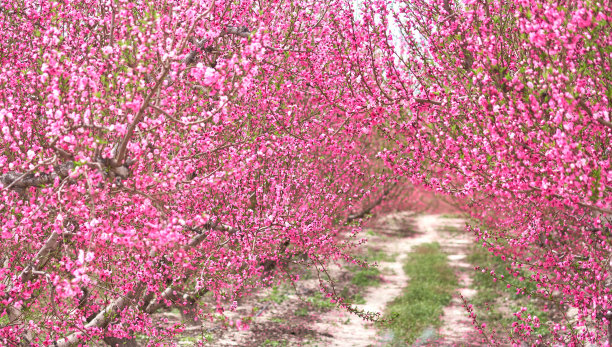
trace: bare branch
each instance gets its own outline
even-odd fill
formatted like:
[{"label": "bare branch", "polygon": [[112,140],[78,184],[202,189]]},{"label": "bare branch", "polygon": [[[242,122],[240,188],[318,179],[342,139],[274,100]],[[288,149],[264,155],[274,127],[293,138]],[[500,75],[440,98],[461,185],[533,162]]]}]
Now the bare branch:
[{"label": "bare branch", "polygon": [[[207,40],[202,40],[198,41],[194,39],[190,39],[190,42],[194,43],[196,47],[183,59],[183,63],[187,65],[193,64],[196,60],[198,53],[202,50],[209,52],[213,51],[213,46],[205,46]],[[241,37],[248,38],[253,33],[246,27],[229,27],[218,36],[221,37],[228,35],[235,35]]]},{"label": "bare branch", "polygon": [[362,218],[368,214],[376,207],[382,203],[386,197],[390,192],[396,185],[396,182],[389,187],[385,189],[379,198],[367,207],[361,211],[355,214],[352,214],[347,217],[346,222],[349,223],[357,219],[361,219]]},{"label": "bare branch", "polygon": [[437,101],[427,99],[415,98],[414,100],[419,103],[427,103],[435,105],[442,105],[442,103]]},{"label": "bare branch", "polygon": [[20,277],[22,282],[26,282],[34,275],[41,270],[46,263],[49,255],[52,252],[58,247],[62,240],[61,235],[57,232],[53,232],[49,237],[43,246],[31,261],[29,265],[21,272]]},{"label": "bare branch", "polygon": [[160,76],[155,83],[154,87],[150,91],[140,108],[134,120],[129,126],[125,136],[121,142],[115,158],[114,162],[112,166],[115,167],[121,166],[126,156],[127,152],[127,146],[131,139],[135,131],[136,127],[140,122],[143,118],[147,108],[149,107],[151,100],[158,90],[169,72],[169,67],[164,67],[164,68]]},{"label": "bare branch", "polygon": [[[195,236],[182,248],[186,250],[197,247],[207,236],[204,230],[215,230],[228,232],[229,234],[233,234],[238,231],[238,229],[224,224],[217,223],[213,224],[208,223],[202,228],[191,228],[190,230],[194,231],[199,234]],[[172,284],[165,289],[157,300],[154,300],[149,303],[144,310],[147,313],[153,313],[157,310],[165,305],[163,301],[173,300],[174,294],[177,288],[176,284]],[[184,280],[187,280],[194,273],[191,271]],[[227,241],[219,245],[221,246],[227,242]],[[187,297],[183,298],[187,300]]]},{"label": "bare branch", "polygon": [[[75,167],[74,162],[70,161],[54,166],[54,172],[50,173],[39,173],[29,172],[21,173],[12,171],[2,175],[0,175],[0,182],[5,187],[2,189],[11,189],[17,191],[19,191],[29,187],[43,187],[47,185],[52,185],[56,179],[65,179]],[[134,163],[128,159],[124,165],[114,166],[109,159],[99,159],[97,163],[88,163],[87,165],[93,166],[100,169],[104,168],[108,168],[111,173],[124,179],[130,176],[129,166]]]},{"label": "bare branch", "polygon": [[[590,117],[595,118],[594,114],[592,112],[584,102],[583,100],[579,100],[579,105]],[[601,118],[597,118],[596,121],[602,125],[612,129],[612,122],[607,121]]]}]

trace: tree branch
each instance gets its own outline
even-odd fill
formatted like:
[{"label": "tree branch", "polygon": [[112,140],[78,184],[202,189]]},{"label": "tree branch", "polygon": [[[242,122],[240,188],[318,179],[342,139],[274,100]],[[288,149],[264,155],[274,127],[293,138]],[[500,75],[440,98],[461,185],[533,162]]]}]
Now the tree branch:
[{"label": "tree branch", "polygon": [[126,156],[127,146],[133,135],[135,131],[136,127],[140,122],[144,116],[146,110],[149,106],[151,100],[157,91],[160,87],[169,71],[169,67],[164,67],[164,68],[160,76],[156,81],[154,86],[144,101],[135,117],[133,122],[129,125],[125,136],[121,142],[114,161],[112,166],[117,167],[121,166]]},{"label": "tree branch", "polygon": [[246,38],[250,37],[252,33],[247,27],[243,26],[239,27],[228,27],[222,34],[222,36],[227,35],[227,34],[234,35]]},{"label": "tree branch", "polygon": [[361,219],[369,213],[376,207],[382,203],[385,198],[396,185],[396,183],[394,183],[388,188],[386,188],[378,199],[363,210],[355,214],[349,215],[346,220],[347,224],[357,219]]},{"label": "tree branch", "polygon": [[34,186],[35,187],[40,187],[51,184],[58,178],[62,179],[68,176],[70,172],[74,167],[73,162],[67,162],[60,165],[56,165],[53,173],[40,173],[37,175],[30,172],[23,173],[9,172],[0,176],[0,181],[3,185],[5,189],[11,189],[16,190],[23,189]]},{"label": "tree branch", "polygon": [[[592,112],[584,102],[584,101],[579,99],[579,105],[590,117],[595,118],[594,114]],[[601,118],[597,118],[596,121],[602,125],[612,129],[612,122],[607,121]]]},{"label": "tree branch", "polygon": [[[60,179],[64,179],[69,176],[70,172],[75,167],[74,162],[69,161],[58,165],[54,165],[54,172],[50,173],[37,173],[31,172],[21,173],[12,171],[0,176],[0,182],[5,187],[2,189],[9,189],[17,191],[21,191],[29,187],[42,187],[53,184],[56,178]],[[118,166],[114,166],[110,159],[99,159],[97,163],[88,163],[87,165],[96,167],[100,169],[107,168],[109,172],[124,179],[129,177],[130,173],[129,166],[134,163],[128,158],[123,165]],[[106,171],[102,172],[106,175]]]},{"label": "tree branch", "polygon": [[427,103],[435,105],[442,105],[442,103],[437,101],[426,99],[419,98],[415,98],[414,100],[419,103]]},{"label": "tree branch", "polygon": [[[110,323],[117,313],[128,307],[134,299],[139,297],[145,288],[144,283],[139,283],[135,290],[128,294],[116,300],[107,306],[100,312],[88,323],[84,327],[85,329],[98,328],[104,328]],[[81,341],[84,333],[80,332],[76,332],[55,342],[53,346],[62,347],[69,347],[76,344]]]},{"label": "tree branch", "polygon": [[[224,224],[216,223],[214,224],[206,223],[203,228],[189,228],[199,234],[195,236],[182,248],[186,250],[197,247],[207,236],[204,230],[213,230],[224,231],[233,234],[238,231],[238,229]],[[160,297],[155,300],[153,300],[145,307],[144,312],[151,314],[165,305],[163,301],[169,300],[173,300],[174,292],[177,288],[176,284],[171,284],[163,291]],[[188,280],[192,273],[192,271],[185,276],[184,280]],[[184,296],[184,300],[188,298],[188,296]],[[204,289],[199,289],[202,290],[208,290]]]}]

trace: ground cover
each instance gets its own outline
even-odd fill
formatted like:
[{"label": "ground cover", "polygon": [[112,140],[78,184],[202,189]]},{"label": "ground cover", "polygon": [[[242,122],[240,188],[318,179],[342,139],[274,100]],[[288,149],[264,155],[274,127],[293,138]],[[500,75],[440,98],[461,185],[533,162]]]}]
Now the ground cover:
[{"label": "ground cover", "polygon": [[416,247],[409,256],[404,266],[404,270],[411,280],[401,296],[392,301],[388,308],[388,317],[392,319],[390,325],[395,334],[395,339],[409,344],[414,342],[428,326],[439,327],[443,322],[438,318],[443,314],[443,308],[450,303],[454,291],[458,284],[457,278],[452,268],[448,263],[447,255],[442,252],[438,243],[428,243]]}]

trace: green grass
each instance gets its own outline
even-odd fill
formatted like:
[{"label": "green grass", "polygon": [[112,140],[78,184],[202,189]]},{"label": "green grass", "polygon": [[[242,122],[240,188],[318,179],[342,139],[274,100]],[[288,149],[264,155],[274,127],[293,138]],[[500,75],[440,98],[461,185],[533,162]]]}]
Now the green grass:
[{"label": "green grass", "polygon": [[450,233],[461,233],[465,230],[464,227],[461,227],[453,225],[444,225],[438,230]]},{"label": "green grass", "polygon": [[310,315],[309,314],[309,310],[305,307],[300,307],[295,311],[295,315],[298,316],[302,317]]},{"label": "green grass", "polygon": [[387,308],[386,318],[392,318],[389,324],[394,333],[396,341],[411,344],[418,338],[424,329],[430,326],[436,327],[440,325],[440,317],[443,313],[443,308],[450,303],[453,292],[457,288],[458,282],[453,270],[448,263],[446,255],[440,250],[439,244],[435,243],[420,245],[410,254],[403,269],[410,278],[409,284],[404,290],[401,296],[392,301]]},{"label": "green grass", "polygon": [[377,236],[380,234],[372,230],[367,230],[366,233],[367,236]]},{"label": "green grass", "polygon": [[0,326],[3,327],[9,324],[10,323],[10,319],[9,319],[8,315],[3,315],[5,316],[0,317]]},{"label": "green grass", "polygon": [[359,287],[363,287],[378,286],[381,280],[381,274],[378,268],[372,267],[363,268],[358,266],[350,267],[349,266],[349,270],[353,272],[353,276],[351,279],[351,283]]},{"label": "green grass", "polygon": [[371,237],[375,237],[379,239],[380,241],[389,240],[389,236],[387,236],[383,233],[374,229],[367,229],[365,232],[366,236]]},{"label": "green grass", "polygon": [[461,218],[462,216],[461,214],[455,213],[450,213],[448,214],[444,214],[440,215],[440,218],[448,219],[452,219]]},{"label": "green grass", "polygon": [[[317,292],[312,295],[307,297],[303,300],[305,304],[297,309],[293,315],[303,317],[310,315],[310,311],[326,311],[335,308],[336,304],[331,302],[330,298],[326,298],[322,293]],[[343,291],[341,295],[345,295],[348,296],[348,294]]]},{"label": "green grass", "polygon": [[288,342],[286,341],[282,341],[272,340],[266,339],[262,344],[261,346],[269,346],[273,347],[288,346]]},{"label": "green grass", "polygon": [[[528,278],[530,275],[526,273],[521,276],[514,277],[506,270],[507,264],[498,256],[494,256],[485,250],[478,246],[474,246],[467,259],[471,264],[490,269],[484,273],[481,271],[476,271],[474,278],[474,288],[485,291],[490,290],[496,291],[501,290],[509,294],[511,299],[517,299],[525,295],[520,294],[516,294],[516,287],[524,288],[527,293],[536,291],[536,284],[527,280],[521,281],[520,278]],[[492,278],[489,273],[492,269],[495,271],[497,277],[504,276],[504,281],[493,282]],[[511,288],[507,288],[507,284],[511,284]]]},{"label": "green grass", "polygon": [[351,291],[348,287],[344,287],[346,288],[343,288],[339,295],[339,296],[345,300],[345,302],[352,304],[365,304],[366,302],[364,297],[359,292],[355,293],[351,293]]},{"label": "green grass", "polygon": [[212,342],[214,340],[214,336],[210,333],[202,333],[202,336],[204,340],[208,342]]},{"label": "green grass", "polygon": [[[470,301],[474,307],[479,319],[486,323],[492,328],[499,330],[510,330],[511,324],[516,320],[512,313],[518,311],[521,306],[526,308],[525,314],[538,317],[540,321],[540,327],[533,327],[535,335],[547,336],[550,332],[547,323],[550,319],[548,314],[542,310],[542,304],[536,299],[528,297],[527,294],[536,290],[536,284],[528,280],[520,281],[521,277],[529,278],[528,273],[515,277],[506,270],[507,264],[498,256],[494,256],[480,247],[474,246],[467,260],[474,265],[489,269],[485,273],[477,270],[473,276],[473,286],[478,292]],[[495,270],[496,277],[504,276],[504,280],[494,281],[489,272]],[[517,294],[516,287],[524,288],[526,294]],[[500,304],[506,306],[506,310],[501,309]],[[504,297],[505,301],[501,302]]]},{"label": "green grass", "polygon": [[286,323],[287,321],[287,319],[280,317],[272,317],[268,320],[271,322],[278,323]]},{"label": "green grass", "polygon": [[185,344],[189,343],[193,345],[194,344],[200,340],[196,337],[191,336],[187,336],[185,337],[181,337],[179,341],[184,344]]},{"label": "green grass", "polygon": [[330,298],[327,298],[323,296],[324,295],[319,292],[318,292],[313,295],[305,299],[305,301],[309,303],[317,309],[320,310],[327,310],[336,307],[336,304],[330,302]]},{"label": "green grass", "polygon": [[212,342],[214,339],[212,335],[212,334],[207,333],[203,333],[200,337],[191,336],[187,336],[180,338],[179,343],[182,345],[196,345],[204,341],[208,342]]},{"label": "green grass", "polygon": [[283,302],[288,298],[288,294],[283,290],[276,286],[275,285],[272,289],[272,290],[268,296],[261,301],[271,301],[276,303],[279,304]]},{"label": "green grass", "polygon": [[358,294],[353,295],[351,302],[353,304],[366,304],[366,300],[365,299],[361,294],[357,293]]},{"label": "green grass", "polygon": [[[375,267],[362,267],[358,265],[349,265],[345,267],[351,274],[350,284],[343,288],[339,294],[339,297],[343,298],[344,302],[352,304],[365,304],[366,302],[364,298],[360,292],[367,287],[376,286],[380,285],[381,279],[381,273],[379,269]],[[324,297],[321,293],[317,292],[312,295],[305,298],[304,301],[309,305],[298,308],[295,312],[295,316],[308,316],[311,311],[325,311],[336,307],[336,303],[331,303],[329,298]],[[360,258],[366,262],[378,261],[391,261],[396,258],[396,254],[389,254],[381,250],[369,249],[367,255]],[[287,296],[275,286],[264,300],[269,301],[273,301],[279,303],[285,300]]]},{"label": "green grass", "polygon": [[[371,265],[367,267],[363,267],[356,265],[350,265],[346,267],[352,274],[351,283],[359,287],[365,287],[378,286],[381,281],[381,273],[379,269]],[[357,257],[359,259],[370,264],[377,262],[390,262],[394,261],[398,254],[389,253],[384,251],[371,248],[368,248],[368,253]]]},{"label": "green grass", "polygon": [[371,248],[368,248],[368,252],[366,257],[365,258],[366,261],[371,262],[392,262],[396,260],[397,254],[393,253],[389,253],[385,251]]}]

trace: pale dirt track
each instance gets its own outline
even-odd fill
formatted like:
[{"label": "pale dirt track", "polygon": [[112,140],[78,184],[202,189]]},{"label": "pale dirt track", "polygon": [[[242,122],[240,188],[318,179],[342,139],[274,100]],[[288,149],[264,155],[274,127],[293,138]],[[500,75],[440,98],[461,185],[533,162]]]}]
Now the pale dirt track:
[{"label": "pale dirt track", "polygon": [[[376,247],[389,253],[398,255],[393,262],[379,262],[380,270],[390,269],[392,274],[384,275],[384,279],[380,286],[368,289],[364,296],[366,304],[357,306],[365,311],[382,312],[389,302],[401,294],[402,289],[408,284],[409,279],[404,273],[402,267],[408,254],[414,247],[425,243],[438,242],[444,252],[448,254],[449,261],[455,269],[459,279],[460,293],[468,299],[475,293],[470,287],[471,280],[467,273],[471,267],[465,260],[471,241],[469,235],[459,231],[463,229],[464,220],[444,218],[439,215],[424,215],[413,217],[408,213],[398,213],[382,218],[383,232],[385,227],[393,232],[401,229],[407,219],[414,218],[415,234],[401,237],[375,238],[369,242],[369,246]],[[321,346],[385,346],[391,338],[390,333],[381,333],[372,324],[346,312],[331,311],[321,316],[314,329],[331,336],[321,340]],[[442,328],[437,332],[439,340],[435,343],[450,346],[459,345],[472,345],[466,336],[474,330],[458,295],[455,295],[450,305],[444,309]],[[457,231],[444,231],[451,228]]]}]

